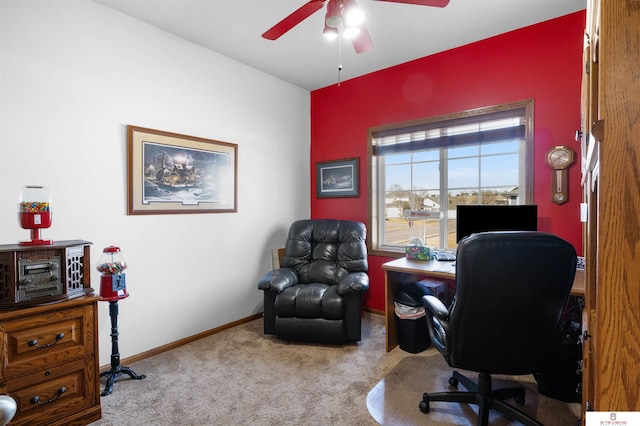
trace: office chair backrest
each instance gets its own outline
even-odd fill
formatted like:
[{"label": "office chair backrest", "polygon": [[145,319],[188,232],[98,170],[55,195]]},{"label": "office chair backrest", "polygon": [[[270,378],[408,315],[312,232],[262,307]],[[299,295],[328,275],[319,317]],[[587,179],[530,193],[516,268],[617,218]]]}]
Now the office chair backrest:
[{"label": "office chair backrest", "polygon": [[514,374],[526,374],[536,371],[543,371],[553,359],[559,347],[561,337],[559,324],[573,284],[577,259],[574,247],[560,238],[550,234],[539,232],[516,231],[512,232],[491,232],[474,234],[462,240],[458,245],[456,268],[456,294],[450,310],[449,329],[447,335],[450,357],[449,362],[458,368],[491,373]]},{"label": "office chair backrest", "polygon": [[289,229],[282,266],[295,269],[299,275],[301,283],[319,282],[329,284],[337,284],[340,278],[352,272],[368,272],[368,263],[366,243],[366,228],[363,223],[354,221],[327,219],[309,219],[294,222]]}]

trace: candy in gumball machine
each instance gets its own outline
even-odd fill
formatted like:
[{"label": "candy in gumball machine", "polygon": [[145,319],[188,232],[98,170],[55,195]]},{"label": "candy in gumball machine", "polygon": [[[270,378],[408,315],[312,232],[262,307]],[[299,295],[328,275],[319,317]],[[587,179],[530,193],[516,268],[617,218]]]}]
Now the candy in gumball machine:
[{"label": "candy in gumball machine", "polygon": [[18,215],[20,223],[22,228],[31,230],[31,241],[20,241],[19,245],[25,246],[42,245],[51,245],[53,241],[40,238],[40,229],[51,227],[52,215],[49,190],[43,186],[27,186],[22,189]]},{"label": "candy in gumball machine", "polygon": [[129,296],[126,287],[126,277],[124,271],[127,267],[127,263],[125,258],[119,247],[113,246],[105,247],[99,260],[97,268],[101,275],[100,295],[103,301],[111,301],[123,299]]},{"label": "candy in gumball machine", "polygon": [[138,375],[130,368],[121,365],[118,343],[118,338],[119,334],[117,321],[118,315],[118,301],[127,298],[129,295],[127,291],[124,271],[127,267],[127,262],[119,247],[115,246],[105,247],[96,267],[101,274],[101,280],[100,293],[102,301],[109,301],[109,313],[111,321],[111,340],[112,344],[111,363],[111,369],[100,373],[100,377],[107,377],[105,388],[100,396],[106,396],[112,394],[114,382],[121,378],[122,374],[126,374],[132,379],[140,380],[145,378],[147,375]]}]

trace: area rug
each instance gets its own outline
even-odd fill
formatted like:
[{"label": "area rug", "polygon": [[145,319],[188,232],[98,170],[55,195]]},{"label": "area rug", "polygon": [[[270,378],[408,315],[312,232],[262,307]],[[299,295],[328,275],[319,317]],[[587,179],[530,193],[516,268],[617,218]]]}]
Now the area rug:
[{"label": "area rug", "polygon": [[[430,413],[423,413],[417,408],[424,392],[435,392],[452,390],[448,383],[452,370],[440,354],[426,356],[409,356],[401,360],[368,394],[366,400],[367,408],[372,417],[381,425],[386,426],[395,425],[475,425],[477,421],[477,405],[442,402],[430,402]],[[526,388],[525,405],[518,407],[539,420],[543,424],[553,426],[574,426],[578,424],[580,404],[572,404],[549,398],[537,392],[537,384],[532,376],[509,377],[505,376],[493,376],[493,388],[511,386],[517,382]],[[511,421],[492,410],[489,423],[493,426],[517,425],[521,423]],[[475,380],[477,376],[473,372],[459,371]],[[461,384],[459,390],[466,390]]]}]

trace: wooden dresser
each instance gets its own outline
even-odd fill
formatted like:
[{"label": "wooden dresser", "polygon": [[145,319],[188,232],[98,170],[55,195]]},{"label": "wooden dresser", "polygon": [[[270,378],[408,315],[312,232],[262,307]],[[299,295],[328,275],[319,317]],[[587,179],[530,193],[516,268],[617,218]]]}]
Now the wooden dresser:
[{"label": "wooden dresser", "polygon": [[582,180],[588,215],[584,230],[584,253],[586,260],[585,283],[585,308],[583,314],[583,409],[598,411],[640,411],[640,214],[640,37],[640,0],[588,0],[582,93]]},{"label": "wooden dresser", "polygon": [[17,401],[18,411],[10,425],[85,425],[99,419],[101,415],[97,328],[97,302],[100,298],[92,294],[73,299],[39,306],[0,312],[0,394],[8,394]]}]

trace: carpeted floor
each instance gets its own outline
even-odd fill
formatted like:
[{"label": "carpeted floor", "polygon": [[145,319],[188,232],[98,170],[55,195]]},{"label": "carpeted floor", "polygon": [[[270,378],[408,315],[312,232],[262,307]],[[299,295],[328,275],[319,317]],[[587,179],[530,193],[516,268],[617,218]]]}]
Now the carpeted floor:
[{"label": "carpeted floor", "polygon": [[[101,398],[103,418],[91,426],[164,425],[345,425],[376,426],[379,420],[383,425],[442,424],[475,424],[474,422],[460,423],[459,409],[446,417],[451,408],[436,408],[436,403],[432,403],[432,411],[429,415],[419,412],[418,403],[430,380],[434,383],[447,378],[450,372],[439,354],[433,348],[414,356],[397,348],[385,353],[384,317],[365,312],[363,319],[363,338],[361,342],[340,347],[286,342],[262,334],[262,320],[256,320],[139,362],[127,366],[139,374],[148,375],[144,380],[131,380],[127,376],[114,384],[113,394]],[[434,424],[434,414],[444,421]],[[564,423],[551,422],[546,424],[556,426]]]}]

